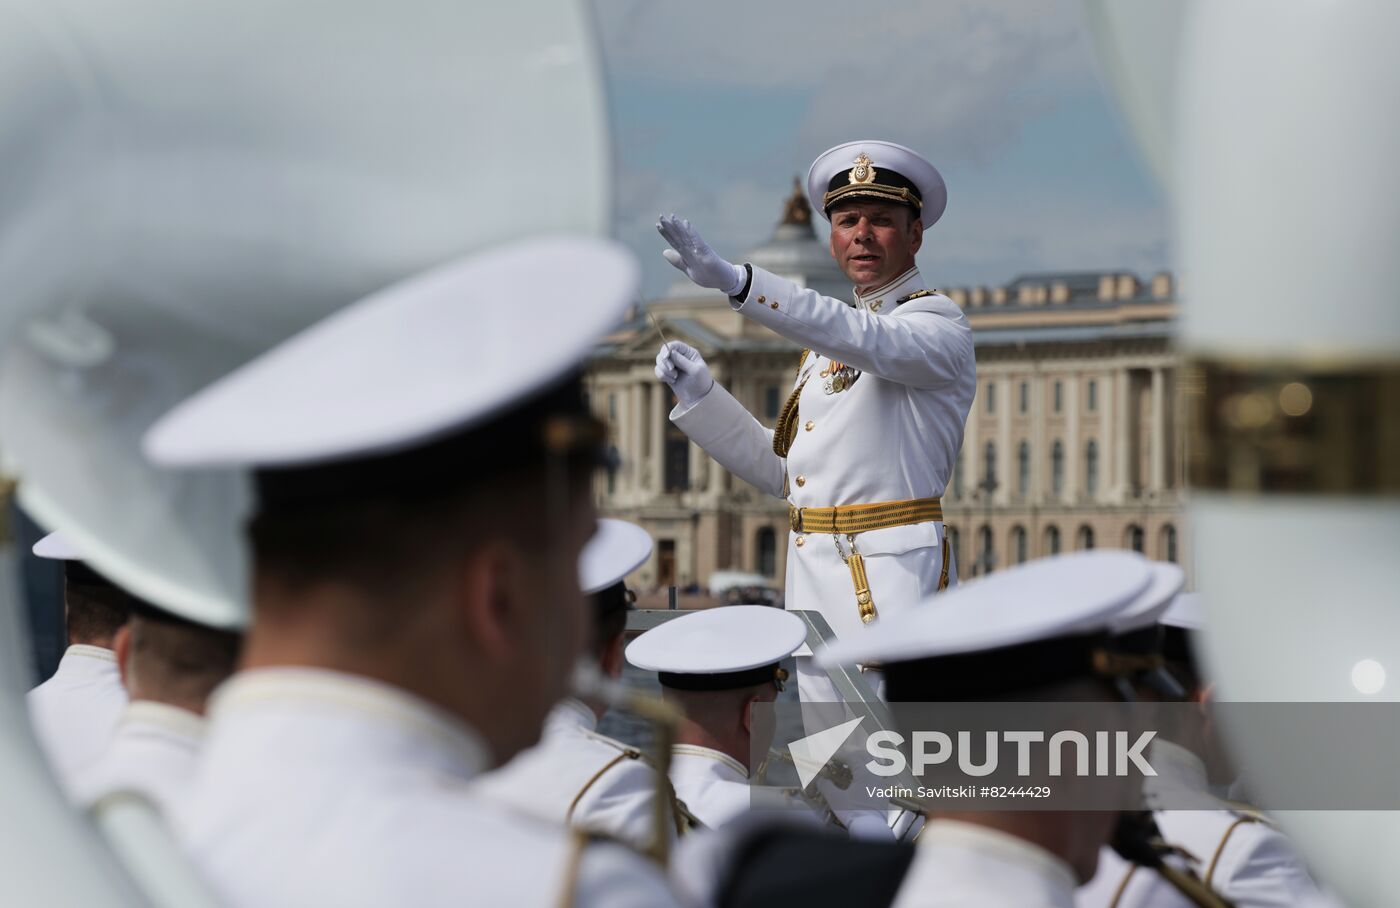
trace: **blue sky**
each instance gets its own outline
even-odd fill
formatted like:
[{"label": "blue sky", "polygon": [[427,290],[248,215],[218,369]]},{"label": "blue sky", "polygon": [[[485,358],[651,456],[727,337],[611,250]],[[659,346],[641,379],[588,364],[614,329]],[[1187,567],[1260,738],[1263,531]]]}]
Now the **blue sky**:
[{"label": "blue sky", "polygon": [[949,186],[949,211],[927,236],[919,264],[938,286],[1007,282],[1023,271],[1121,269],[1149,273],[1167,266],[1167,225],[1161,198],[1135,155],[1102,86],[1077,0],[804,0],[797,2],[718,0],[685,4],[663,0],[594,0],[602,39],[619,161],[617,200],[620,236],[642,257],[648,296],[659,294],[676,276],[660,257],[661,242],[651,226],[660,212],[674,211],[691,219],[721,253],[736,258],[770,234],[794,176],[804,176],[813,157],[832,144],[856,138],[888,138],[922,151],[941,169]]}]

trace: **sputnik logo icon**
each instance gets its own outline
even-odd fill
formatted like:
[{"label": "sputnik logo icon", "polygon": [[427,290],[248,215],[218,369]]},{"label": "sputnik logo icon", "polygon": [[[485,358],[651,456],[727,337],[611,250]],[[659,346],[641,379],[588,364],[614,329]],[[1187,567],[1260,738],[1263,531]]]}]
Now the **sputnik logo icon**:
[{"label": "sputnik logo icon", "polygon": [[838,725],[796,740],[789,744],[788,748],[801,784],[805,788],[819,775],[827,763],[842,747],[861,722],[861,718],[857,717]]}]

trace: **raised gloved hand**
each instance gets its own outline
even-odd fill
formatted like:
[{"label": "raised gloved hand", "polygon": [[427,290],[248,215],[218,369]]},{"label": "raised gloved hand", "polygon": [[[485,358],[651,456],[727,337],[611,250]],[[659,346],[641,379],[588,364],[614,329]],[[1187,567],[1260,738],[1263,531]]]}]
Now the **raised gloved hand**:
[{"label": "raised gloved hand", "polygon": [[655,375],[671,387],[682,406],[689,407],[704,397],[714,384],[710,371],[699,352],[689,345],[676,341],[670,341],[662,346],[656,358]]},{"label": "raised gloved hand", "polygon": [[689,221],[671,215],[662,215],[657,224],[657,229],[672,248],[663,251],[663,255],[669,263],[686,274],[692,281],[701,286],[722,291],[727,295],[734,296],[741,291],[747,279],[745,268],[733,264],[719,257],[704,239],[694,230]]}]

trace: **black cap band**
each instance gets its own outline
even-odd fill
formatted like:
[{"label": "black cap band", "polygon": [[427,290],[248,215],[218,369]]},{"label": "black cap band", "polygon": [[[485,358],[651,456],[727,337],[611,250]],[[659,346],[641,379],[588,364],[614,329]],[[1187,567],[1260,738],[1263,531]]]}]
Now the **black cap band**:
[{"label": "black cap band", "polygon": [[1008,694],[1068,681],[1103,678],[1095,663],[1109,641],[1104,633],[1095,633],[1049,639],[996,649],[885,664],[884,669],[889,702],[952,702],[990,700]]},{"label": "black cap band", "polygon": [[661,686],[681,691],[714,691],[737,690],[779,680],[779,667],[778,662],[768,665],[736,672],[713,674],[701,674],[658,672],[658,679]]},{"label": "black cap band", "polygon": [[594,466],[602,465],[604,427],[588,414],[577,374],[490,420],[425,443],[400,450],[302,466],[263,468],[255,472],[259,515],[308,510],[337,505],[347,499],[430,499],[472,480],[543,463],[549,451]]},{"label": "black cap band", "polygon": [[852,182],[848,171],[841,171],[830,180],[823,200],[824,210],[829,214],[833,205],[848,200],[874,199],[906,204],[918,212],[922,206],[922,199],[917,185],[901,174],[886,168],[874,167],[874,176],[869,182]]}]

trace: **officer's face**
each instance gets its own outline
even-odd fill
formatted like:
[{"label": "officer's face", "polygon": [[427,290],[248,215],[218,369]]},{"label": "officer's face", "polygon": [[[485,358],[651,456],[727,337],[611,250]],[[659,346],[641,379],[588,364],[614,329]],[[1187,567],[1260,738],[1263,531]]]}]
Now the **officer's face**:
[{"label": "officer's face", "polygon": [[831,252],[843,272],[859,290],[877,289],[913,266],[915,254],[921,246],[923,225],[911,209],[903,204],[875,201],[852,201],[837,206],[831,212]]}]

